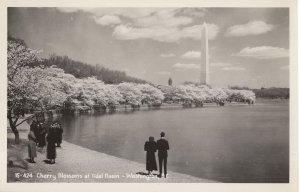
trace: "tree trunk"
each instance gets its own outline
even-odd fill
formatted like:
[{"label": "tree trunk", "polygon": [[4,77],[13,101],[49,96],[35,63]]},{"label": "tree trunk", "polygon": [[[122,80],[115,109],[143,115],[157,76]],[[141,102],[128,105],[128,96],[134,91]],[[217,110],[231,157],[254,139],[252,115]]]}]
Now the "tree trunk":
[{"label": "tree trunk", "polygon": [[10,109],[8,112],[8,117],[7,115],[11,129],[13,132],[15,136],[15,144],[19,144],[20,143],[19,140],[20,142],[19,137],[19,131],[18,131],[16,126],[17,120],[17,119],[14,121],[13,122],[12,116],[12,112]]},{"label": "tree trunk", "polygon": [[15,136],[15,144],[19,144],[20,143],[19,136],[19,132],[15,126],[11,126],[11,128]]}]

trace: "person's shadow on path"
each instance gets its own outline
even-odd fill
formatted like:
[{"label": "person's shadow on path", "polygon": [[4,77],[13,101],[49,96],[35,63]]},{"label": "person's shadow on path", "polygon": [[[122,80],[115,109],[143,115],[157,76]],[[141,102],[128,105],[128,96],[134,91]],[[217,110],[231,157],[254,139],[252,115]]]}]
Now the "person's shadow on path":
[{"label": "person's shadow on path", "polygon": [[45,160],[43,161],[47,164],[52,164],[50,160]]},{"label": "person's shadow on path", "polygon": [[144,172],[137,172],[136,174],[140,175],[149,176],[158,176],[158,174],[154,173],[150,174],[152,175],[148,175],[148,173]]}]

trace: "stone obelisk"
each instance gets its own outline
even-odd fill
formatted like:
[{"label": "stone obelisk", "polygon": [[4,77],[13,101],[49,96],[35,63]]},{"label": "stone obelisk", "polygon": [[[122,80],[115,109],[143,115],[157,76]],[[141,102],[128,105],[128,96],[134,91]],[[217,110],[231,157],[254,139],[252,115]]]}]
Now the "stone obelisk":
[{"label": "stone obelisk", "polygon": [[206,85],[210,84],[209,77],[209,60],[208,45],[207,30],[207,26],[204,22],[201,34],[201,60],[200,71],[201,69],[200,78],[200,84],[204,84]]}]

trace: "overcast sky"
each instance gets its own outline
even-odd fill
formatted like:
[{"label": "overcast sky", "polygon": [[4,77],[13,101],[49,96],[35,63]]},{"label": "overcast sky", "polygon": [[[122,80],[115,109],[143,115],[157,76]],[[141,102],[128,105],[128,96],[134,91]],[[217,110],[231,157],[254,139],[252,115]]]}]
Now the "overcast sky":
[{"label": "overcast sky", "polygon": [[42,57],[47,57],[51,54],[66,55],[73,59],[85,62],[94,65],[98,63],[108,68],[121,70],[132,76],[144,79],[157,84],[166,84],[169,77],[173,79],[174,84],[179,84],[185,81],[200,82],[200,60],[201,54],[200,45],[202,23],[206,21],[208,28],[210,67],[210,80],[213,87],[226,87],[230,85],[248,86],[253,88],[268,87],[289,87],[289,8],[175,8],[9,8],[8,13],[8,32],[15,37],[24,39],[28,46],[35,49],[43,50]]}]

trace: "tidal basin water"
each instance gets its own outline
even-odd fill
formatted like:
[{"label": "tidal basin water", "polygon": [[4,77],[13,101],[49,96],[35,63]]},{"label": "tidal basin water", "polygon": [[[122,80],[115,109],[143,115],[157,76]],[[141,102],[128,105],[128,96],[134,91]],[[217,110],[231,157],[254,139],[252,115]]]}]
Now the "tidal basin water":
[{"label": "tidal basin water", "polygon": [[72,143],[94,150],[145,164],[144,144],[150,135],[158,139],[161,131],[165,132],[170,144],[168,163],[168,169],[171,170],[221,182],[240,183],[268,183],[289,182],[289,104],[287,100],[278,102],[260,102],[252,106],[234,106],[181,109],[182,108],[141,111],[119,112],[112,114],[97,114],[71,115],[65,116],[60,119],[64,129],[64,139]]}]

